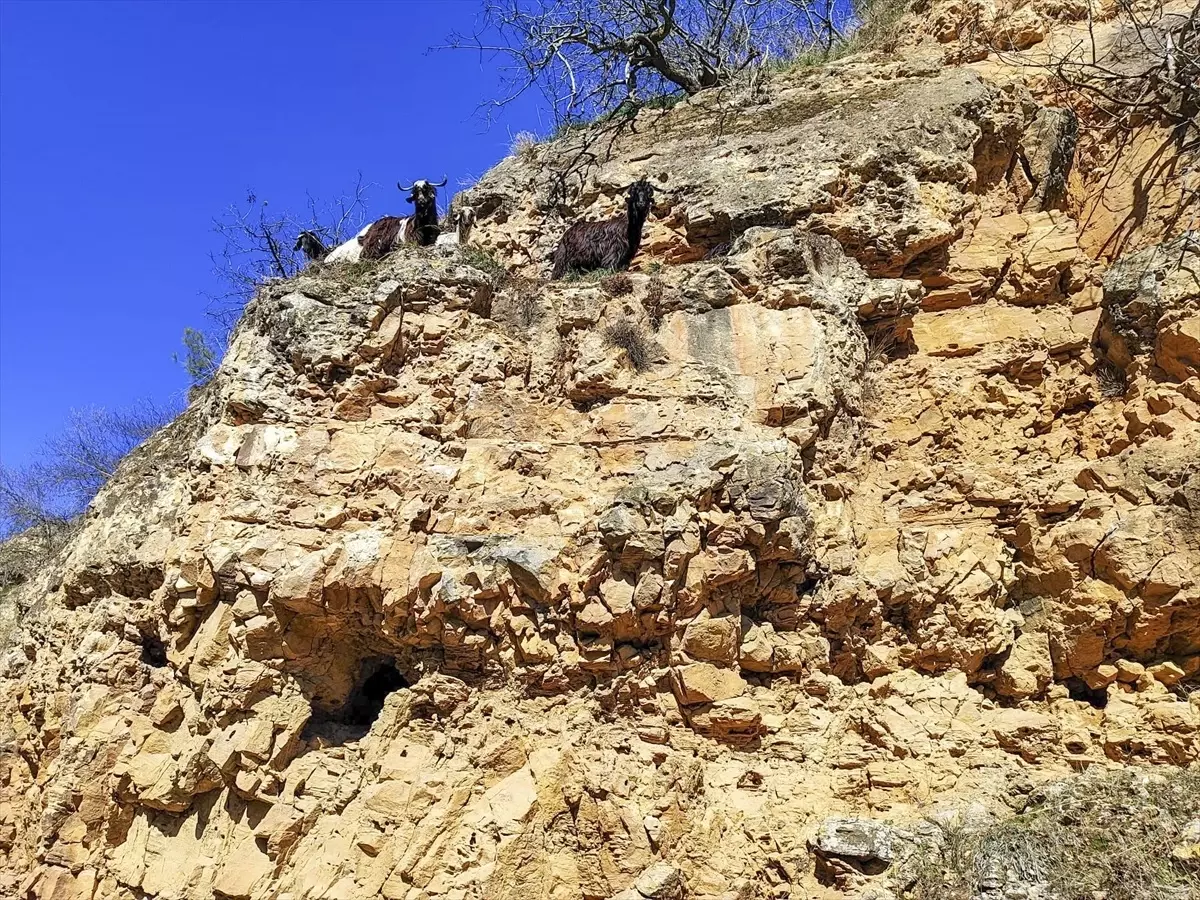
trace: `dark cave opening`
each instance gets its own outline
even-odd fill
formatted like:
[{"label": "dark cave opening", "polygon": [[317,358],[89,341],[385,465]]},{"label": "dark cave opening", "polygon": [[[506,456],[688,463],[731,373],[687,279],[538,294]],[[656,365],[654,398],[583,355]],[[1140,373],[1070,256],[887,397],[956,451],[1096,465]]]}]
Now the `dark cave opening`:
[{"label": "dark cave opening", "polygon": [[166,646],[162,640],[155,635],[149,634],[143,634],[141,638],[141,651],[140,658],[143,663],[154,668],[161,668],[167,666],[168,662]]},{"label": "dark cave opening", "polygon": [[332,709],[314,704],[313,714],[301,735],[304,740],[337,745],[348,741],[361,739],[368,733],[382,711],[387,697],[396,690],[408,687],[409,683],[399,670],[394,659],[374,657],[361,662],[359,676],[354,687],[341,705]]},{"label": "dark cave opening", "polygon": [[1108,698],[1107,688],[1094,689],[1088,686],[1082,678],[1071,676],[1063,682],[1067,689],[1072,700],[1086,702],[1096,709],[1103,709],[1107,704]]},{"label": "dark cave opening", "polygon": [[345,725],[369,729],[381,712],[387,696],[398,689],[408,687],[408,683],[398,670],[393,661],[385,661],[372,671],[352,692],[341,712],[340,720]]}]

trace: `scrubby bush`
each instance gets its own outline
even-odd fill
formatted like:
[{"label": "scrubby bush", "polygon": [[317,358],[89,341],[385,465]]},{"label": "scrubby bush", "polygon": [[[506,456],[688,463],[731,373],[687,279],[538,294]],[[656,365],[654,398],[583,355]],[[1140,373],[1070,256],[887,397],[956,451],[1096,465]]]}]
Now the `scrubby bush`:
[{"label": "scrubby bush", "polygon": [[616,272],[601,279],[600,283],[602,290],[609,295],[614,297],[626,295],[633,291],[633,285],[632,280],[625,272]]},{"label": "scrubby bush", "polygon": [[1127,377],[1123,369],[1105,360],[1098,362],[1093,372],[1100,395],[1105,399],[1112,399],[1125,396],[1127,388]]},{"label": "scrubby bush", "polygon": [[1042,788],[1019,815],[986,827],[943,826],[941,840],[920,850],[910,863],[913,882],[905,894],[913,900],[976,900],[987,881],[1013,882],[1030,893],[1060,900],[1187,900],[1200,896],[1200,867],[1176,849],[1189,840],[1184,832],[1200,818],[1200,772],[1165,769],[1159,771],[1133,770],[1077,777]]},{"label": "scrubby bush", "polygon": [[605,342],[610,346],[624,350],[630,363],[636,371],[641,372],[649,368],[658,357],[662,350],[641,325],[624,319],[605,327],[603,334]]},{"label": "scrubby bush", "polygon": [[197,329],[188,327],[184,329],[182,340],[185,350],[184,355],[174,354],[174,360],[182,366],[187,374],[193,390],[201,388],[210,381],[215,374],[221,360],[221,355],[217,339]]},{"label": "scrubby bush", "polygon": [[654,274],[648,281],[643,305],[646,311],[652,328],[656,331],[661,327],[662,317],[662,309],[665,293],[665,283],[662,278]]}]

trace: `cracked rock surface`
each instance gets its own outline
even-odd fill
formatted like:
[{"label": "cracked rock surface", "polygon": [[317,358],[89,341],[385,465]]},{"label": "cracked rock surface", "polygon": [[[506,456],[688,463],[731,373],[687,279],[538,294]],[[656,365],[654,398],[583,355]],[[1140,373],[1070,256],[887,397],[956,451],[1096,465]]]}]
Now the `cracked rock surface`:
[{"label": "cracked rock surface", "polygon": [[[1021,86],[930,53],[900,61],[866,57],[778,76],[758,99],[730,109],[703,97],[649,118],[555,197],[547,174],[564,170],[572,138],[503,162],[463,196],[476,210],[475,249],[401,250],[379,262],[311,267],[292,281],[266,284],[247,310],[218,374],[181,417],[126,460],[62,553],[26,582],[5,588],[0,675],[0,895],[58,900],[622,898],[652,900],[884,896],[892,863],[925,834],[919,820],[931,809],[1014,809],[1037,785],[1093,766],[1188,766],[1200,757],[1200,363],[1195,252],[1188,235],[1133,248],[1113,265],[1091,251],[1071,190],[1078,121]],[[600,280],[543,282],[544,262],[568,220],[615,210],[620,186],[645,173],[663,190],[626,290]],[[479,247],[507,266],[507,278],[479,268]]]}]

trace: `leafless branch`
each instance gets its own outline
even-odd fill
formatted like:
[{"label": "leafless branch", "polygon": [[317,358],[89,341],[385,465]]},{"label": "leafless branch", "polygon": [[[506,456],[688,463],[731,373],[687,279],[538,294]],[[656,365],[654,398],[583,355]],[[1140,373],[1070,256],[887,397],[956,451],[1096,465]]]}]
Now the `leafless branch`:
[{"label": "leafless branch", "polygon": [[[1098,46],[1094,25],[1089,14],[1087,39],[1036,64],[1014,53],[1010,58],[1019,65],[1040,67],[1053,76],[1063,89],[1105,117],[1110,126],[1126,133],[1143,121],[1156,120],[1173,127],[1179,147],[1186,146],[1198,133],[1197,115],[1200,110],[1200,6],[1194,6],[1189,14],[1166,13],[1160,4],[1150,6],[1131,0],[1117,0],[1117,36],[1105,47]],[[1006,48],[992,47],[1004,56]]]},{"label": "leafless branch", "polygon": [[834,0],[483,0],[481,16],[472,34],[452,33],[443,49],[471,50],[483,59],[498,60],[505,83],[499,97],[481,107],[488,116],[533,89],[543,95],[556,126],[585,121],[665,95],[692,95],[727,82],[768,55],[784,59],[822,28],[821,39],[831,43],[848,14],[838,12]]},{"label": "leafless branch", "polygon": [[300,231],[313,231],[328,247],[343,242],[358,232],[367,221],[367,193],[373,185],[364,182],[360,173],[349,191],[327,202],[319,202],[309,195],[304,214],[275,209],[249,190],[244,203],[231,205],[214,223],[214,230],[221,238],[221,248],[210,255],[219,289],[209,295],[208,314],[226,336],[259,285],[269,278],[287,278],[299,272],[307,262],[302,254],[292,249]]}]

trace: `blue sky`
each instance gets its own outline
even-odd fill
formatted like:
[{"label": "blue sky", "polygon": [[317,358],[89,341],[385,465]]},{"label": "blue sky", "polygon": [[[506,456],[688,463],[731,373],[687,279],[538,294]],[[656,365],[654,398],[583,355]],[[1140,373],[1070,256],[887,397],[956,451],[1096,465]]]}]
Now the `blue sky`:
[{"label": "blue sky", "polygon": [[274,208],[303,208],[306,191],[318,198],[338,195],[360,172],[376,184],[369,211],[372,216],[406,213],[396,180],[477,177],[506,154],[512,132],[542,129],[533,96],[520,103],[488,130],[474,111],[480,101],[496,94],[496,71],[468,53],[425,53],[454,29],[469,30],[480,7],[475,0],[411,0],[407,2],[186,2],[82,3],[0,0],[0,462],[17,467],[31,460],[44,438],[61,427],[71,407],[124,406],[143,398],[179,403],[187,382],[174,358],[184,326],[205,326],[205,291],[215,288],[208,253],[219,245],[211,220],[251,188]]}]

